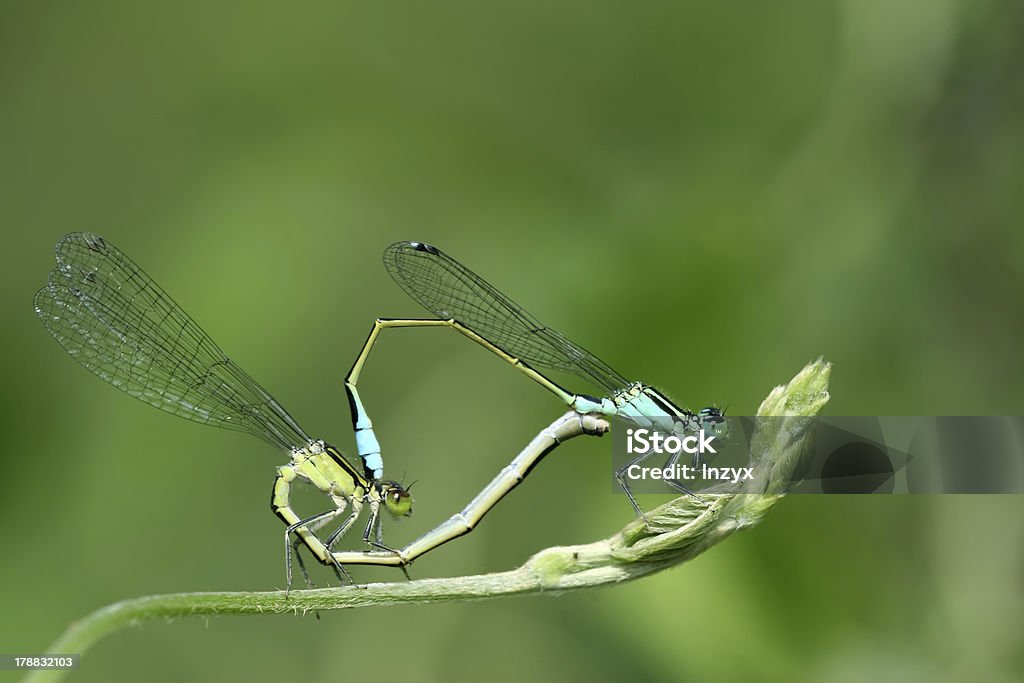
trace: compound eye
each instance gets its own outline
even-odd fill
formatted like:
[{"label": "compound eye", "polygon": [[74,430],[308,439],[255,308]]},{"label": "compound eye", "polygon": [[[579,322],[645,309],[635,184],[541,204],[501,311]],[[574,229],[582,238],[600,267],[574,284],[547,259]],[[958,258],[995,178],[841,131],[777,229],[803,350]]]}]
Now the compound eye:
[{"label": "compound eye", "polygon": [[385,493],[384,500],[386,509],[392,514],[398,516],[407,516],[411,514],[413,501],[410,493],[398,484],[392,484]]},{"label": "compound eye", "polygon": [[699,410],[699,417],[702,428],[707,432],[722,437],[727,436],[729,429],[725,417],[719,409],[710,407]]}]

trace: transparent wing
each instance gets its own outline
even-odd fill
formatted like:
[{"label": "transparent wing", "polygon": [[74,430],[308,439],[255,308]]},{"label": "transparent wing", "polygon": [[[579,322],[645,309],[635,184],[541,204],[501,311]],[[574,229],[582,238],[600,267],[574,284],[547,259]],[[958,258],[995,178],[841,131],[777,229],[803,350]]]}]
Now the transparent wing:
[{"label": "transparent wing", "polygon": [[598,358],[551,328],[547,327],[479,276],[437,248],[420,242],[400,242],[391,245],[384,251],[384,263],[390,274],[406,293],[439,318],[457,320],[508,353],[536,368],[545,368],[569,373],[595,382],[610,392],[625,388],[631,383]]},{"label": "transparent wing", "polygon": [[95,234],[73,233],[61,238],[56,247],[57,266],[50,273],[47,285],[37,292],[34,302],[37,316],[69,355],[100,378],[128,394],[162,410],[196,422],[246,432],[282,449],[305,446],[310,439],[273,397],[222,352],[209,336],[153,281],[124,254]]}]

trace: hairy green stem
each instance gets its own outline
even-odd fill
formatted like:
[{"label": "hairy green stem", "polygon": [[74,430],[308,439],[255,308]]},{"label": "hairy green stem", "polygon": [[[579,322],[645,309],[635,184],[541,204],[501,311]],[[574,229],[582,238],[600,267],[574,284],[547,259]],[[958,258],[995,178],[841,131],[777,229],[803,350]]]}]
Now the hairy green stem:
[{"label": "hairy green stem", "polygon": [[[611,537],[583,545],[553,547],[540,551],[517,569],[500,573],[299,591],[186,593],[129,599],[100,609],[72,625],[50,648],[50,653],[82,653],[103,638],[125,626],[139,624],[150,619],[205,615],[282,614],[361,607],[487,599],[506,596],[565,592],[633,580],[688,561],[736,531],[756,525],[784,494],[785,487],[811,442],[813,419],[829,401],[828,386],[830,365],[820,359],[804,368],[788,385],[776,387],[762,403],[757,414],[774,418],[758,423],[752,441],[751,461],[755,476],[738,492],[700,496],[683,495],[647,513],[648,523],[636,519]],[[64,671],[37,671],[25,680],[54,681],[63,677]]]}]

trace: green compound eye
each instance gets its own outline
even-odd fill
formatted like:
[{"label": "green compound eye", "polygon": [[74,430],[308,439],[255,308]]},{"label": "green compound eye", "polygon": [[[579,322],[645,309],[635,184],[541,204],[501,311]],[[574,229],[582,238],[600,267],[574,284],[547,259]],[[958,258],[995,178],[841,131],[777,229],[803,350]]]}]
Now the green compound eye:
[{"label": "green compound eye", "polygon": [[399,484],[395,482],[388,482],[384,488],[384,501],[386,509],[392,514],[396,516],[406,516],[410,515],[412,511],[413,499],[411,494]]}]

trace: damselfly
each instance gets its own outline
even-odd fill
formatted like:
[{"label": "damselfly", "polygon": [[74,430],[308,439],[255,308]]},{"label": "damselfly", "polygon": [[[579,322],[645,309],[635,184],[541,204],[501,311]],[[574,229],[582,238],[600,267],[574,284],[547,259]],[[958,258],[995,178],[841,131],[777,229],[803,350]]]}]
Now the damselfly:
[{"label": "damselfly", "polygon": [[[642,427],[675,434],[693,434],[702,430],[719,435],[725,434],[726,424],[722,411],[711,406],[694,413],[678,406],[654,388],[639,382],[631,382],[591,353],[542,323],[478,275],[434,246],[420,242],[401,242],[390,245],[384,252],[384,263],[389,273],[404,291],[438,319],[377,319],[346,381],[350,392],[354,391],[364,364],[381,330],[391,328],[428,327],[449,327],[478,343],[554,394],[578,413],[623,418]],[[538,369],[568,373],[595,383],[608,393],[607,398],[569,392]],[[625,471],[649,455],[640,455],[617,470],[614,475],[638,514],[644,516],[626,481]],[[676,481],[665,481],[682,492],[690,492]],[[679,456],[675,454],[667,464],[674,465]]]},{"label": "damselfly", "polygon": [[[383,479],[383,462],[369,421],[353,386],[349,392],[356,428],[361,467],[354,465],[335,447],[309,436],[272,396],[220,350],[210,337],[138,266],[114,246],[95,234],[73,233],[62,238],[56,245],[57,266],[50,272],[47,285],[38,291],[34,300],[36,315],[71,357],[105,381],[128,394],[166,412],[196,422],[245,432],[289,453],[291,462],[278,468],[271,497],[271,508],[286,523],[285,542],[288,587],[292,582],[291,551],[301,541],[319,561],[348,576],[331,549],[358,518],[364,506],[370,511],[362,539],[372,546],[388,550],[382,543],[380,507],[398,517],[411,514],[412,497],[400,483]],[[301,519],[288,502],[294,480],[307,481],[329,497],[331,509]],[[323,542],[316,532],[347,513],[346,517]],[[300,556],[296,553],[304,577],[309,581]]]}]

